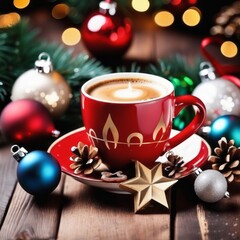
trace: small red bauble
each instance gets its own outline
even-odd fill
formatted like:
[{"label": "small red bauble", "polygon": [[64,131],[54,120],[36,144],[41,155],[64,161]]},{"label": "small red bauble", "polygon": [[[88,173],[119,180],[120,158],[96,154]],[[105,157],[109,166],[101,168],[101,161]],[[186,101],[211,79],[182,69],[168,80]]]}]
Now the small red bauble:
[{"label": "small red bauble", "polygon": [[15,143],[33,143],[37,141],[45,139],[51,136],[57,136],[59,133],[55,128],[49,112],[43,105],[35,100],[29,99],[23,99],[21,100],[17,100],[9,103],[3,110],[0,117],[0,124],[1,130],[3,134],[7,141]]},{"label": "small red bauble", "polygon": [[102,1],[99,5],[99,10],[92,13],[83,23],[81,31],[83,41],[86,47],[92,55],[98,58],[102,59],[106,59],[110,57],[121,57],[128,49],[131,43],[132,39],[132,26],[130,20],[122,15],[116,8],[116,3],[109,1]]}]

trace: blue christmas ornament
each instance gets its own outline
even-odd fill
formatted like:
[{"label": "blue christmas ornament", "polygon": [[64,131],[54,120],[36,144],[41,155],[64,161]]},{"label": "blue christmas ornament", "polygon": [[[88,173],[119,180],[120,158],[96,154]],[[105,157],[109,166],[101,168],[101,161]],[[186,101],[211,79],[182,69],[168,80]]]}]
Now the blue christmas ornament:
[{"label": "blue christmas ornament", "polygon": [[214,146],[217,146],[219,140],[223,137],[225,137],[228,141],[232,139],[234,140],[234,144],[236,147],[240,147],[240,117],[239,117],[235,115],[224,115],[217,118],[211,123],[209,135],[209,139],[210,143]]},{"label": "blue christmas ornament", "polygon": [[40,195],[42,196],[50,193],[56,188],[59,183],[61,176],[61,169],[59,164],[49,153],[42,151],[38,150],[32,151],[29,154],[27,150],[16,145],[14,145],[11,149],[13,156],[19,163],[17,169],[17,176],[19,183],[24,190],[29,193],[33,195]]}]

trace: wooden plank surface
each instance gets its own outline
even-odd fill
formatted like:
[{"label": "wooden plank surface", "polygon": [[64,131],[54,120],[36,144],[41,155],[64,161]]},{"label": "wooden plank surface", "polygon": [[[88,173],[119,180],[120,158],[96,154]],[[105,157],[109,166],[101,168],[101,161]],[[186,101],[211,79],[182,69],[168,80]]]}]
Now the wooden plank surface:
[{"label": "wooden plank surface", "polygon": [[6,214],[8,207],[10,201],[16,184],[16,169],[17,163],[12,157],[12,155],[10,151],[10,146],[8,145],[4,145],[6,146],[0,146],[0,229],[3,222],[4,215]]},{"label": "wooden plank surface", "polygon": [[161,208],[156,207],[151,209],[149,214],[134,214],[133,209],[133,196],[129,194],[117,194],[103,191],[103,190],[88,187],[74,180],[70,177],[66,177],[64,192],[65,205],[63,209],[59,228],[58,239],[63,240],[69,237],[73,239],[169,239],[170,217],[169,212]]},{"label": "wooden plank surface", "polygon": [[48,196],[40,198],[34,197],[23,190],[18,183],[10,204],[8,211],[1,228],[0,235],[0,239],[56,239],[58,229],[58,225],[61,211],[62,197],[62,189],[64,180],[64,176],[59,185],[53,193]]}]

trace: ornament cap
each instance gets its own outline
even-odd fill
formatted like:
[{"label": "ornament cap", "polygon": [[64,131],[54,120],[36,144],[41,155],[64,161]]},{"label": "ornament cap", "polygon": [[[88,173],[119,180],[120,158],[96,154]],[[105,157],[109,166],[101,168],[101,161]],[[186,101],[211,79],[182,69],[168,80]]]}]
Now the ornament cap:
[{"label": "ornament cap", "polygon": [[18,145],[14,145],[11,147],[11,151],[13,155],[13,156],[15,159],[16,160],[19,162],[23,157],[25,157],[28,152],[25,148],[21,147],[21,149]]},{"label": "ornament cap", "polygon": [[209,62],[202,62],[200,65],[200,70],[199,74],[202,82],[216,79],[216,75],[214,71],[215,70]]},{"label": "ornament cap", "polygon": [[111,15],[115,15],[116,11],[117,4],[116,2],[106,1],[101,1],[99,4],[100,11],[104,13],[108,12]]},{"label": "ornament cap", "polygon": [[53,131],[52,129],[51,135],[56,138],[59,137],[60,133],[60,131],[56,129],[54,129]]},{"label": "ornament cap", "polygon": [[38,60],[35,61],[35,68],[37,72],[42,73],[46,73],[46,74],[50,73],[53,69],[52,63],[50,57],[48,53],[42,52],[44,53],[42,53],[38,56]]},{"label": "ornament cap", "polygon": [[193,165],[193,171],[196,176],[198,176],[203,172],[202,169]]}]

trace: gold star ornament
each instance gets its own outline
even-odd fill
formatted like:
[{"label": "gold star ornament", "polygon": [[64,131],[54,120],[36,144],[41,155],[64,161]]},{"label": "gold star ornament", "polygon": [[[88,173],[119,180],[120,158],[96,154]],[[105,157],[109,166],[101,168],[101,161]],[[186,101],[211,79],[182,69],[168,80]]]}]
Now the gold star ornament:
[{"label": "gold star ornament", "polygon": [[135,213],[143,208],[150,203],[151,199],[159,203],[168,208],[168,204],[165,191],[179,180],[164,177],[162,171],[162,163],[157,164],[154,168],[150,169],[137,161],[135,163],[135,169],[136,175],[135,177],[124,182],[118,186],[123,189],[134,193],[134,209]]}]

